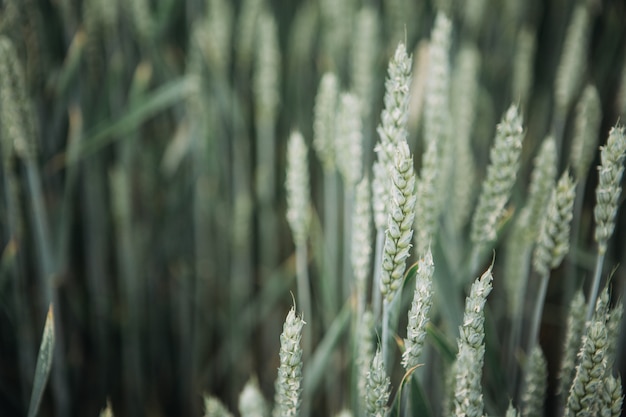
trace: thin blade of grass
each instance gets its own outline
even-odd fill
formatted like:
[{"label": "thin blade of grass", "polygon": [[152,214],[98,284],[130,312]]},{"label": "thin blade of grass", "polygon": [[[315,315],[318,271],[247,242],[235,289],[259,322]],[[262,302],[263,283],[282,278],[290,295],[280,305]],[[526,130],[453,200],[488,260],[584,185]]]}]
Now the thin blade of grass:
[{"label": "thin blade of grass", "polygon": [[450,341],[442,331],[431,323],[426,324],[426,330],[430,341],[437,350],[448,365],[452,364],[456,357],[456,348],[454,344]]},{"label": "thin blade of grass", "polygon": [[424,417],[429,417],[433,415],[431,407],[426,397],[422,387],[418,380],[415,378],[411,378],[410,383],[410,399],[411,415],[419,416]]},{"label": "thin blade of grass", "polygon": [[75,159],[66,162],[72,164],[89,155],[96,153],[107,145],[122,138],[127,134],[131,132],[148,119],[157,113],[182,100],[198,88],[197,78],[190,76],[184,76],[162,85],[154,91],[132,105],[130,109],[119,119],[115,121],[107,121],[102,123],[94,132],[90,132],[85,139]]},{"label": "thin blade of grass", "polygon": [[55,339],[54,330],[54,319],[53,306],[50,304],[45,324],[35,371],[33,386],[28,412],[28,417],[35,417],[38,411],[45,387],[47,383],[53,360],[53,355]]}]

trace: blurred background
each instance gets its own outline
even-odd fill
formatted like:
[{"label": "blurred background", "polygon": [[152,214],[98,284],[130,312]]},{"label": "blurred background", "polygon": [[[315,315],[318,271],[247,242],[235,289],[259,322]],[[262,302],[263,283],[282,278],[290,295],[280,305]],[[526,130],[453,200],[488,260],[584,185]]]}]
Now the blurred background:
[{"label": "blurred background", "polygon": [[[471,41],[480,51],[482,62],[472,144],[478,166],[484,171],[497,121],[512,101],[521,105],[527,132],[516,202],[526,188],[532,157],[542,139],[554,126],[554,80],[575,0],[461,0],[419,1],[395,0],[6,0],[0,1],[0,34],[14,45],[22,83],[3,74],[2,88],[23,87],[14,102],[2,97],[2,124],[18,123],[27,149],[13,148],[19,142],[3,129],[0,222],[0,416],[25,416],[48,303],[55,303],[56,343],[54,363],[39,416],[98,415],[110,398],[115,416],[175,416],[202,415],[202,394],[210,391],[235,411],[239,392],[250,376],[256,375],[265,397],[271,400],[278,361],[279,335],[295,289],[294,243],[285,219],[284,179],[286,140],[293,128],[301,131],[310,145],[313,135],[313,106],[321,74],[333,70],[345,90],[354,85],[352,47],[364,29],[357,27],[357,12],[366,5],[374,9],[378,30],[371,45],[372,75],[369,95],[370,116],[364,119],[364,167],[370,168],[383,96],[386,64],[400,40],[415,57],[429,36],[437,9],[447,12],[453,22],[451,61],[462,43]],[[626,114],[626,88],[622,79],[626,34],[626,4],[622,1],[590,1],[590,37],[585,49],[583,79],[597,87],[602,102],[601,145],[615,122]],[[558,269],[549,289],[541,338],[553,376],[561,349],[567,301],[562,295],[564,272]],[[322,165],[311,150],[309,158],[314,219],[311,227],[309,268],[313,282],[321,272]],[[593,167],[586,185],[580,244],[570,255],[582,269],[593,263],[593,211],[597,173]],[[608,269],[617,268],[613,280],[616,299],[623,292],[626,220],[621,209],[606,263]],[[532,38],[527,90],[515,90],[512,76],[522,31]],[[340,392],[327,383],[316,395],[315,415],[334,413],[346,404]],[[340,299],[333,305],[314,305],[321,319],[312,321],[314,340],[319,341],[344,304]],[[420,113],[410,114],[410,145],[419,155]],[[568,147],[573,127],[573,103],[562,118],[563,144]],[[329,363],[342,370],[345,352],[335,348]],[[17,123],[8,112],[14,105],[20,115]],[[15,65],[4,55],[5,68]],[[312,283],[314,300],[320,290]],[[569,162],[562,156],[561,169]]]}]

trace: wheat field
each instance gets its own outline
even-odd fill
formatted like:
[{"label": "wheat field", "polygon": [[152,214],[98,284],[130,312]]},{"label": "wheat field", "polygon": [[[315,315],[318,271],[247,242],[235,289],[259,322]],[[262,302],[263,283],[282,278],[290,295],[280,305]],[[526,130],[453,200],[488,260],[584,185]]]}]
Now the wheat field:
[{"label": "wheat field", "polygon": [[0,416],[234,416],[249,417],[622,416],[626,321],[622,320],[626,281],[626,226],[622,192],[626,139],[626,4],[607,0],[414,0],[9,0],[0,2],[0,156]]}]

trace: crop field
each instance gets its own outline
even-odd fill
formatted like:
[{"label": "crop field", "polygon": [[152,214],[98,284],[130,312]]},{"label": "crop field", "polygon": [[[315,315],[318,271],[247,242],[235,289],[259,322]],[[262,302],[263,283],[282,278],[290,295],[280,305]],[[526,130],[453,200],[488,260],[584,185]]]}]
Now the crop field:
[{"label": "crop field", "polygon": [[626,374],[626,320],[622,320],[626,290],[626,211],[622,189],[626,149],[626,2],[603,0],[3,0],[0,9],[0,416],[205,417],[462,417],[623,417],[622,375]]}]

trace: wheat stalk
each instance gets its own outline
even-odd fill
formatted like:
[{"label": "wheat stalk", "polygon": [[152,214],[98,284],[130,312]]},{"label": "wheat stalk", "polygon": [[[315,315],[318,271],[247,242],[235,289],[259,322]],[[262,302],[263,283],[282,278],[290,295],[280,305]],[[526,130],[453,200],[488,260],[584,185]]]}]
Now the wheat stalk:
[{"label": "wheat stalk", "polygon": [[531,323],[529,345],[529,350],[534,347],[537,340],[550,273],[550,269],[558,267],[569,250],[569,242],[570,224],[573,217],[573,206],[575,195],[575,184],[566,170],[562,175],[552,192],[547,209],[542,221],[536,247],[533,256],[533,267],[539,274],[541,278],[540,287],[535,302],[534,314]]},{"label": "wheat stalk", "polygon": [[[308,259],[307,240],[311,216],[311,209],[309,183],[308,150],[303,137],[299,131],[293,131],[289,138],[287,152],[287,167],[285,188],[287,193],[287,211],[286,216],[293,235],[296,248],[296,257],[297,279],[298,298],[302,306],[305,317],[312,317],[312,304],[308,271]],[[305,353],[310,353],[311,338],[308,330],[305,339]]]},{"label": "wheat stalk", "polygon": [[324,297],[326,311],[332,313],[338,304],[336,293],[333,289],[337,280],[339,226],[337,202],[338,198],[338,181],[335,162],[336,156],[336,112],[338,104],[339,90],[339,81],[334,72],[325,72],[319,83],[317,94],[315,98],[313,120],[313,147],[323,167],[324,207],[323,211],[324,229],[324,277],[326,281]]}]

